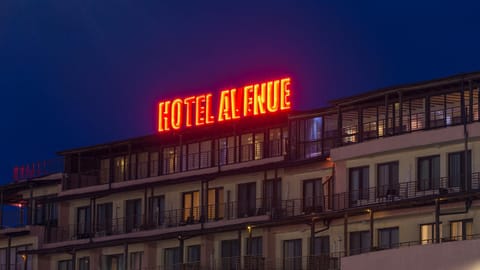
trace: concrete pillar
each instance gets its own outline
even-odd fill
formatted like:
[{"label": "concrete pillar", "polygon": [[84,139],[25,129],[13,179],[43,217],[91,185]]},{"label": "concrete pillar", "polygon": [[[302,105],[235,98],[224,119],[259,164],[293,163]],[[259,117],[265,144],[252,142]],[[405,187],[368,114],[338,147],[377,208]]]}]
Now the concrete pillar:
[{"label": "concrete pillar", "polygon": [[201,265],[201,269],[213,269],[215,265],[214,248],[214,239],[213,235],[205,235],[201,237],[200,259]]}]

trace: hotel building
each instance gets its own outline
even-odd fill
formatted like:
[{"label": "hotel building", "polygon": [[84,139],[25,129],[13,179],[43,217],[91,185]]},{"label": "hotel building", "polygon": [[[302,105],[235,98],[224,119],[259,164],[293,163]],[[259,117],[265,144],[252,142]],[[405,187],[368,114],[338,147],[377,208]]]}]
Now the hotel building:
[{"label": "hotel building", "polygon": [[480,232],[480,130],[479,93],[480,73],[469,73],[418,83],[396,86],[332,101],[328,107],[310,111],[284,112],[179,130],[58,152],[62,169],[49,171],[49,162],[14,168],[14,181],[1,187],[0,269],[120,270],[233,269],[406,269],[474,269],[480,241],[477,236]]}]

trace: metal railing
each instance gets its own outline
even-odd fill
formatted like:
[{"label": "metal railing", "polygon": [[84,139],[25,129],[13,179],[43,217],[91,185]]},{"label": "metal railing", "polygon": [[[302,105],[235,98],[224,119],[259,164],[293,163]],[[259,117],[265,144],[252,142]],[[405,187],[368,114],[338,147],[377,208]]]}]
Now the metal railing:
[{"label": "metal railing", "polygon": [[51,227],[46,234],[48,242],[55,242],[85,238],[128,233],[139,231],[182,226],[194,224],[252,217],[257,216],[268,216],[270,220],[275,220],[321,213],[331,211],[338,211],[360,207],[366,207],[378,204],[392,203],[421,198],[434,198],[457,194],[466,191],[480,191],[480,173],[476,172],[471,175],[468,188],[452,185],[460,181],[450,181],[445,177],[430,181],[428,186],[419,181],[404,182],[329,195],[283,200],[268,198],[261,198],[232,202],[228,202],[190,208],[157,211],[146,215],[137,215],[133,217],[122,217],[109,220],[101,219],[90,225],[81,223],[64,226]]},{"label": "metal railing", "polygon": [[273,157],[284,156],[286,143],[282,140],[262,141],[251,144],[240,145],[233,147],[221,148],[215,153],[211,151],[201,151],[193,153],[186,153],[181,151],[177,151],[172,154],[159,155],[162,159],[148,162],[130,162],[127,157],[124,162],[107,168],[70,173],[66,174],[63,180],[62,187],[65,190],[104,184],[111,182],[120,182],[164,175],[168,175],[183,172],[228,165]]}]

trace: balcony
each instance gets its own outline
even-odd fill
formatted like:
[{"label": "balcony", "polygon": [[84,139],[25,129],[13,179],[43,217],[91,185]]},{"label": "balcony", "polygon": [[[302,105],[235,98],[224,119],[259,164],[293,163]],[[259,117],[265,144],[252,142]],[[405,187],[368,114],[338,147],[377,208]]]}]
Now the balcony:
[{"label": "balcony", "polygon": [[[128,155],[107,159],[107,165],[102,168],[97,168],[90,170],[84,170],[67,172],[63,180],[62,187],[63,190],[68,190],[106,184],[151,178],[155,177],[163,179],[169,179],[182,176],[191,176],[196,174],[209,173],[221,170],[239,169],[246,166],[246,163],[250,163],[249,166],[261,165],[270,162],[275,162],[283,160],[286,142],[283,140],[272,140],[221,148],[216,151],[198,151],[194,153],[189,153],[186,151],[180,151],[179,147],[172,147],[165,149],[149,161],[141,162],[138,159],[138,154],[130,156]],[[91,168],[92,161],[90,159],[84,163],[89,163]]]},{"label": "balcony", "polygon": [[[273,200],[269,198],[262,198],[249,202],[230,202],[210,205],[203,207],[199,207],[161,211],[140,216],[115,218],[111,220],[104,220],[95,224],[73,224],[65,226],[50,227],[46,235],[46,242],[58,242],[131,233],[142,231],[175,228],[182,230],[183,226],[199,224],[205,224],[205,228],[212,228],[216,226],[224,226],[252,222],[259,222],[271,220],[277,220],[352,209],[390,203],[398,203],[410,200],[434,199],[440,196],[455,196],[464,192],[462,187],[452,185],[448,178],[442,178],[428,186],[420,185],[417,181],[397,183],[399,184],[371,188],[311,198],[280,200]],[[480,172],[472,173],[469,191],[480,191]],[[264,217],[259,219],[254,217]]]}]

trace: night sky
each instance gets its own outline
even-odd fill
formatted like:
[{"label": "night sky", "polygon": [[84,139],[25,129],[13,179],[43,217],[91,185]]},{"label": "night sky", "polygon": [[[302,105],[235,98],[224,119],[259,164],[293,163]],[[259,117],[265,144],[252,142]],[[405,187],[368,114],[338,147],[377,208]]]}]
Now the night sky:
[{"label": "night sky", "polygon": [[352,1],[348,3],[341,1],[261,1],[225,1],[218,3],[202,1],[189,1],[127,0],[106,1],[90,0],[0,0],[0,97],[1,133],[0,182],[10,182],[13,166],[54,157],[56,151],[155,133],[156,101],[195,93],[216,92],[225,88],[287,75],[293,78],[293,108],[300,110],[325,106],[332,99],[394,85],[431,79],[460,73],[480,70],[480,4],[458,1],[401,1],[395,5],[388,1]]}]

